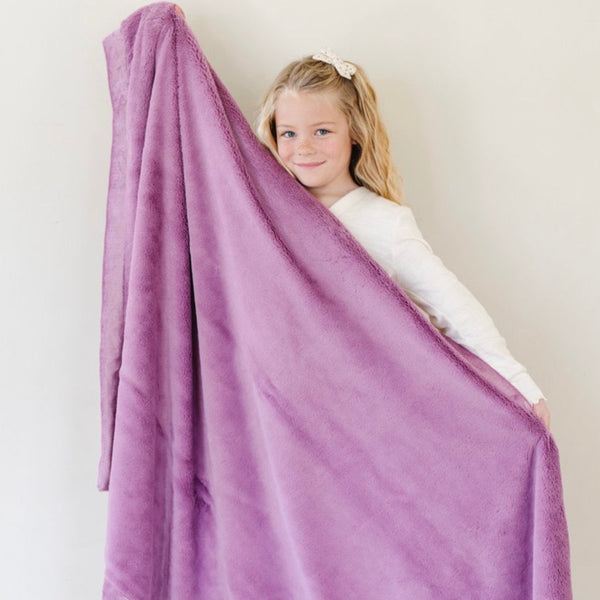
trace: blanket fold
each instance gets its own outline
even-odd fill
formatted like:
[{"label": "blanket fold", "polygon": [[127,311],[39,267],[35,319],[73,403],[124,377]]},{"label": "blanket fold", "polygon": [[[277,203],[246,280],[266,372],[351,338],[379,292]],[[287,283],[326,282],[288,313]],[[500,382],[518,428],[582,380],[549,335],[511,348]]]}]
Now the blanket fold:
[{"label": "blanket fold", "polygon": [[438,332],[332,214],[296,182],[258,142],[236,104],[207,61],[190,29],[169,3],[155,3],[134,12],[104,42],[113,115],[113,139],[106,218],[100,360],[101,369],[102,450],[98,486],[109,491],[104,598],[136,600],[424,600],[428,599],[541,600],[571,598],[568,539],[557,446],[520,393],[488,365]]}]

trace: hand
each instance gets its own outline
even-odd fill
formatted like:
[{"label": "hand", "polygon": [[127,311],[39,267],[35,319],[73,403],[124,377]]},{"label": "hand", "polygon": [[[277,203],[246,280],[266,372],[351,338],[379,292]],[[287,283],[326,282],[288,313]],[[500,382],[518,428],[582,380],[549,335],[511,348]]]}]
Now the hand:
[{"label": "hand", "polygon": [[544,424],[550,433],[550,413],[544,398],[541,398],[538,403],[531,405],[533,406],[533,410],[536,415]]},{"label": "hand", "polygon": [[174,9],[181,17],[181,18],[185,20],[185,15],[183,11],[178,5],[174,5]]}]

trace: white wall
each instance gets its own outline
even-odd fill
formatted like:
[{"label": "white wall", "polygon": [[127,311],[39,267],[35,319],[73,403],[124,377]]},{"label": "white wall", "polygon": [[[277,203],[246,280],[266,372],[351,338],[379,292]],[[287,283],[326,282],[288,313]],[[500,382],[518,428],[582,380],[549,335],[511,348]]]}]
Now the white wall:
[{"label": "white wall", "polygon": [[[571,543],[575,598],[596,598],[600,531],[600,447],[597,378],[600,354],[599,210],[600,136],[600,5],[594,0],[505,0],[458,0],[282,1],[184,0],[180,3],[207,56],[249,118],[271,79],[288,61],[326,46],[366,67],[378,91],[405,186],[406,199],[435,250],[487,307],[516,357],[525,363],[550,400],[554,435],[560,451]],[[32,0],[4,8],[0,26],[1,107],[0,184],[0,260],[3,289],[0,312],[2,409],[0,445],[3,478],[0,511],[0,597],[13,600],[39,598],[62,600],[100,597],[106,497],[95,489],[99,442],[98,352],[102,245],[111,135],[111,112],[101,40],[143,3],[123,0],[43,2]]]}]

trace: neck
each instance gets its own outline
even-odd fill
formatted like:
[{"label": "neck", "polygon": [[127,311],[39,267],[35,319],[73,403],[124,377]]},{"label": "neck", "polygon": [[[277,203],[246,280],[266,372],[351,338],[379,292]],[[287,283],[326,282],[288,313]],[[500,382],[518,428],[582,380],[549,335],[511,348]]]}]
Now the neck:
[{"label": "neck", "polygon": [[341,198],[351,191],[360,187],[352,181],[352,182],[335,190],[324,190],[322,191],[317,188],[307,188],[308,191],[323,205],[328,208]]}]

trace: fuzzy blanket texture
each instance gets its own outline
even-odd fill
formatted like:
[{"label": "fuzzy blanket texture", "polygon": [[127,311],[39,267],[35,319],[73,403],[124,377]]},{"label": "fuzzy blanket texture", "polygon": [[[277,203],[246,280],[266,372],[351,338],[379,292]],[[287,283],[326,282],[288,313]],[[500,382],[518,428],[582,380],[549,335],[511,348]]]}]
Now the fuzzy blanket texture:
[{"label": "fuzzy blanket texture", "polygon": [[114,121],[106,221],[100,351],[102,436],[99,489],[109,490],[104,593],[105,600],[445,600],[561,600],[571,598],[569,547],[558,452],[554,441],[519,392],[490,367],[436,330],[329,210],[306,192],[257,141],[242,113],[209,64],[190,29],[170,3],[154,3],[137,10],[103,41]]}]

